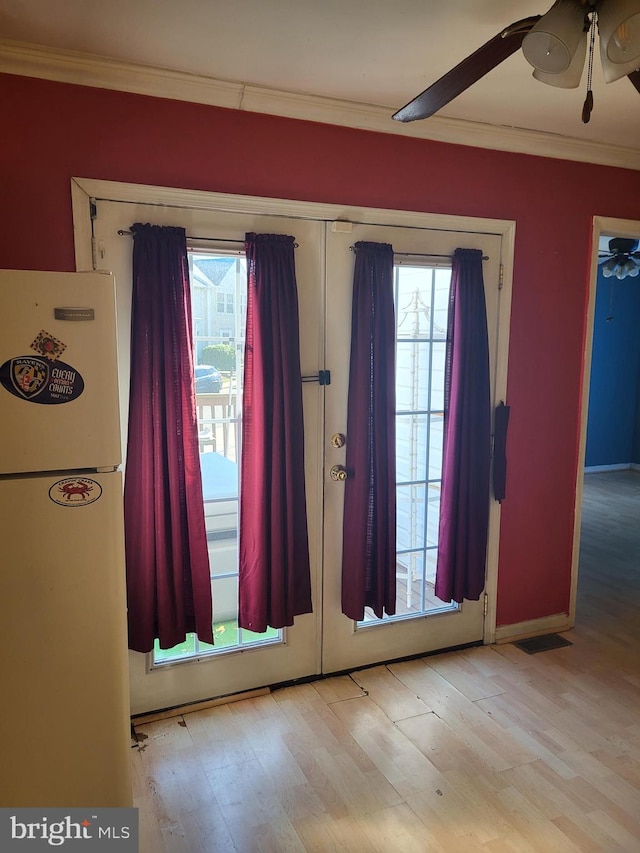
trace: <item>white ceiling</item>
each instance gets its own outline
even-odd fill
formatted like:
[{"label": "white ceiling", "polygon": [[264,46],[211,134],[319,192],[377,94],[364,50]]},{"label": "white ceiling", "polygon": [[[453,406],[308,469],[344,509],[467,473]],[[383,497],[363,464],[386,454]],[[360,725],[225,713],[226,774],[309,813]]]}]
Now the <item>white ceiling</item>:
[{"label": "white ceiling", "polygon": [[[391,114],[514,20],[546,12],[551,0],[391,0],[141,0],[0,0],[0,38],[73,51],[297,93],[316,95],[387,108]],[[547,132],[555,135],[640,149],[640,95],[626,78],[605,86],[597,56],[594,69],[594,111],[589,125],[580,122],[586,73],[580,90],[560,90],[532,80],[531,68],[519,51],[441,111],[439,116]]]}]

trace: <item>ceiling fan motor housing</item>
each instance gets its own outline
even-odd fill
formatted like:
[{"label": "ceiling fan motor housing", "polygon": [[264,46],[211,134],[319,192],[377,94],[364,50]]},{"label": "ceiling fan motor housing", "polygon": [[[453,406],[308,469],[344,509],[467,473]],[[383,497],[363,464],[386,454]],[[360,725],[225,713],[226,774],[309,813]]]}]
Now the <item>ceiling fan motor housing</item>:
[{"label": "ceiling fan motor housing", "polygon": [[609,249],[612,254],[623,254],[627,255],[630,253],[635,252],[638,247],[638,240],[630,238],[617,237],[610,240],[609,243]]}]

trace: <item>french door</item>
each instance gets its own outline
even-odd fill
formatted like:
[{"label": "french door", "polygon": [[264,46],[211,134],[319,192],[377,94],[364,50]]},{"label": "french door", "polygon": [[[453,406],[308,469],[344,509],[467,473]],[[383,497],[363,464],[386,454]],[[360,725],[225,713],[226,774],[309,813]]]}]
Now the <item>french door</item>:
[{"label": "french door", "polygon": [[[435,600],[431,590],[435,563],[442,423],[441,365],[443,360],[450,257],[456,247],[483,249],[492,367],[492,395],[504,395],[506,337],[498,335],[500,293],[498,289],[502,233],[461,232],[412,224],[417,215],[378,211],[348,213],[331,206],[303,205],[239,197],[217,196],[200,206],[186,207],[182,191],[172,204],[172,191],[154,187],[153,205],[129,200],[146,188],[127,189],[121,199],[119,185],[104,184],[110,191],[95,203],[93,234],[95,267],[115,272],[118,296],[122,429],[126,440],[131,284],[131,238],[117,234],[138,221],[185,227],[194,251],[241,257],[246,231],[293,234],[296,239],[296,271],[299,295],[301,358],[305,437],[305,466],[314,612],[297,618],[294,626],[268,638],[268,643],[205,650],[179,662],[158,666],[152,656],[130,652],[132,713],[140,713],[269,685],[481,640],[483,636],[483,602],[466,602],[460,607]],[[349,248],[360,239],[392,243],[396,259],[398,398],[398,618],[377,620],[369,613],[359,625],[340,613],[343,481],[330,475],[333,466],[344,466],[346,443],[354,439],[346,434],[352,284],[354,254]],[[220,453],[223,426],[204,422],[201,452],[210,463],[212,452]],[[497,516],[492,512],[489,554],[496,552]],[[230,297],[217,295],[212,303],[229,316]],[[392,225],[346,223],[337,219],[367,219]],[[318,383],[319,370],[331,372],[331,384]],[[241,393],[233,403],[241,426]],[[220,550],[219,531],[214,531],[216,554]],[[205,409],[205,420],[213,421],[212,409]],[[212,569],[215,621],[216,588]],[[209,388],[211,398],[221,394]]]},{"label": "french door", "polygon": [[[241,436],[241,396],[233,395],[233,415],[216,418],[213,408],[228,387],[207,386],[201,395],[196,387],[196,401],[202,412],[200,443],[214,606],[214,649],[197,646],[193,654],[159,661],[156,654],[129,653],[132,714],[184,704],[312,675],[320,671],[321,601],[321,491],[322,487],[321,460],[316,448],[321,447],[322,389],[316,381],[303,384],[304,429],[307,448],[305,463],[314,612],[296,618],[295,624],[279,633],[270,631],[263,644],[249,642],[228,647],[217,630],[234,621],[233,605],[237,608],[237,583],[233,587],[233,568],[237,563],[237,524],[228,520],[235,511],[232,499],[208,502],[208,492],[220,492],[227,477],[238,478],[239,447],[230,440]],[[246,231],[293,234],[298,244],[295,257],[299,294],[301,358],[302,375],[317,375],[324,351],[323,326],[324,224],[318,221],[124,203],[96,200],[93,225],[98,267],[112,271],[116,278],[119,348],[121,423],[124,453],[126,449],[132,276],[132,241],[126,233],[135,221],[186,227],[190,246],[199,253],[212,252],[230,259],[243,256]],[[219,300],[229,327],[233,327],[234,312],[227,312],[228,302],[221,278],[211,272],[212,307],[217,310]],[[202,311],[194,311],[197,333]],[[203,282],[192,277],[192,288]],[[244,304],[238,298],[235,306],[239,311]]]},{"label": "french door", "polygon": [[[444,364],[451,254],[457,247],[482,249],[485,259],[483,269],[485,284],[491,356],[492,400],[496,392],[496,367],[498,354],[499,282],[501,237],[493,235],[450,232],[355,223],[350,233],[335,231],[329,223],[326,237],[327,277],[327,363],[331,368],[332,383],[325,396],[324,576],[322,666],[326,673],[484,639],[484,599],[463,602],[461,606],[437,600],[434,591],[442,457]],[[397,442],[396,446],[398,537],[396,618],[380,620],[365,612],[363,623],[357,623],[341,614],[341,566],[344,483],[334,472],[344,467],[347,442],[358,438],[346,434],[351,312],[351,301],[354,255],[349,248],[359,240],[392,243],[395,260]]]}]

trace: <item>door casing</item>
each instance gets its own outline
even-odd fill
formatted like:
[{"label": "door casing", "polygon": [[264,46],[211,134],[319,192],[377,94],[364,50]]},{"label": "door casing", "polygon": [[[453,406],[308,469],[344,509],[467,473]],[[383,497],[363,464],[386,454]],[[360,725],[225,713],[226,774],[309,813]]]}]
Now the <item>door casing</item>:
[{"label": "door casing", "polygon": [[566,626],[553,626],[553,630],[565,630],[574,626],[576,621],[577,592],[579,571],[580,544],[582,509],[584,485],[584,463],[586,451],[586,440],[588,421],[589,397],[594,327],[596,294],[598,274],[598,259],[600,236],[625,237],[640,240],[640,221],[598,216],[594,216],[592,223],[592,234],[587,314],[585,326],[585,337],[583,359],[583,375],[581,393],[581,410],[578,455],[578,474],[576,480],[576,486],[569,614]]}]

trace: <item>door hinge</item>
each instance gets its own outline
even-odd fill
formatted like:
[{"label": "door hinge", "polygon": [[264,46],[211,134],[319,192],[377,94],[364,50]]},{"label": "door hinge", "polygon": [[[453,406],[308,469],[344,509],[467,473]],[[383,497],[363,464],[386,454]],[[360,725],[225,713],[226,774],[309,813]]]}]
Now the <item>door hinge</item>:
[{"label": "door hinge", "polygon": [[504,282],[504,265],[500,262],[499,269],[499,283],[498,288],[499,290],[503,288]]},{"label": "door hinge", "polygon": [[483,614],[486,618],[488,611],[488,594],[486,593],[484,594],[483,609]]}]

